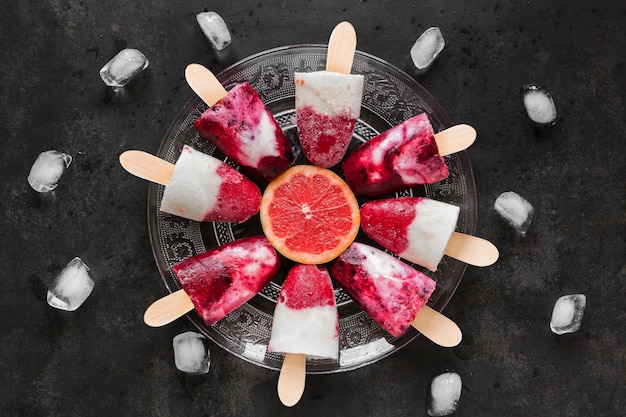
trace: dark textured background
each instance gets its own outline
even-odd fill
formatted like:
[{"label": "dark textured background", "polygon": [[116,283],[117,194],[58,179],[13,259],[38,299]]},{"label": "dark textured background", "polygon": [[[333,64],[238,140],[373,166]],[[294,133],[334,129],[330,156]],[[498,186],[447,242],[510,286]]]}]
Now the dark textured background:
[{"label": "dark textured background", "polygon": [[[626,4],[622,0],[426,1],[231,1],[0,1],[0,170],[1,273],[0,286],[0,415],[13,416],[264,416],[275,415],[424,416],[428,380],[445,370],[457,370],[464,382],[457,416],[626,416],[626,350],[624,346],[625,239]],[[294,409],[283,408],[274,392],[278,373],[251,365],[213,345],[211,372],[202,378],[183,376],[173,365],[172,336],[194,328],[185,318],[159,330],[146,327],[141,320],[146,306],[166,293],[152,256],[146,222],[147,183],[124,172],[116,161],[120,152],[133,148],[155,152],[170,122],[192,95],[182,75],[187,63],[202,62],[216,72],[245,56],[274,47],[298,43],[326,43],[331,30],[341,19],[352,22],[358,34],[358,48],[410,72],[409,49],[426,27],[439,26],[448,44],[437,62],[420,81],[437,99],[454,122],[473,124],[480,136],[468,152],[475,172],[479,209],[477,234],[494,242],[502,251],[498,264],[485,269],[469,267],[456,295],[444,312],[464,329],[464,342],[455,349],[441,349],[421,337],[390,358],[349,373],[308,377],[305,395]],[[55,310],[45,302],[45,287],[73,256],[80,256],[90,267],[97,286],[85,304],[73,314]],[[150,68],[121,94],[107,102],[98,70],[123,46],[139,48],[150,60]],[[50,148],[74,155],[73,165],[62,178],[54,201],[40,197],[25,181],[35,156]],[[527,122],[518,91],[526,83],[546,84],[559,110],[558,125],[538,132]],[[526,239],[519,238],[497,218],[492,208],[496,196],[514,189],[534,205],[537,216]],[[589,302],[580,332],[555,337],[548,326],[553,304],[561,294],[585,292]],[[194,14],[207,10],[218,11],[232,30],[233,44],[227,57],[217,57],[198,28]]]}]

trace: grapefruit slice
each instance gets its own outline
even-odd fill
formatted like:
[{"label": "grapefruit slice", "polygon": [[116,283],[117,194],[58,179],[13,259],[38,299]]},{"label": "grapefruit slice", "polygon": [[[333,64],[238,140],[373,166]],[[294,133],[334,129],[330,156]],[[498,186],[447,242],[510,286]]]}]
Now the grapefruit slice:
[{"label": "grapefruit slice", "polygon": [[292,260],[304,264],[322,264],[330,261],[340,255],[354,240],[358,232],[360,224],[360,214],[357,200],[347,184],[336,174],[327,169],[308,165],[298,165],[289,169],[269,183],[263,195],[260,207],[260,220],[265,235],[279,253]]}]

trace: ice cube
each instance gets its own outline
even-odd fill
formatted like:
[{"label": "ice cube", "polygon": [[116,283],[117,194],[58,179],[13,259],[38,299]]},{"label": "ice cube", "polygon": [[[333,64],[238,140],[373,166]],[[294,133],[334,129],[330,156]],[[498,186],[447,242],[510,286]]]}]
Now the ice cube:
[{"label": "ice cube", "polygon": [[112,58],[100,71],[100,75],[102,79],[108,86],[117,88],[126,86],[125,85],[148,67],[149,62],[144,54],[137,49],[125,48]]},{"label": "ice cube", "polygon": [[410,56],[415,66],[420,72],[425,71],[431,66],[445,46],[445,41],[439,28],[437,27],[430,27],[420,36],[410,50]]},{"label": "ice cube", "polygon": [[545,126],[556,124],[557,111],[552,97],[545,87],[537,85],[527,85],[522,87],[521,96],[527,114],[531,121],[538,125]]},{"label": "ice cube", "polygon": [[580,328],[586,304],[586,296],[583,294],[564,295],[558,299],[554,306],[550,323],[551,330],[556,334],[574,333]]},{"label": "ice cube", "polygon": [[184,333],[179,334],[173,338],[173,345],[175,364],[177,369],[185,373],[200,374],[204,374],[208,373],[210,365],[210,352],[207,345],[205,336],[195,332],[189,331]]},{"label": "ice cube", "polygon": [[513,191],[509,191],[501,194],[496,200],[494,204],[494,208],[498,214],[518,232],[521,236],[525,236],[532,221],[534,213],[534,208],[528,201]]},{"label": "ice cube", "polygon": [[74,257],[66,266],[55,279],[52,284],[47,293],[47,301],[50,306],[63,310],[69,311],[73,311],[80,307],[92,292],[94,285],[94,280],[88,275],[89,267],[78,257]]},{"label": "ice cube", "polygon": [[208,40],[212,48],[218,51],[220,51],[230,45],[231,41],[231,35],[225,22],[221,16],[215,12],[210,11],[197,14],[196,17],[198,23],[201,29]]},{"label": "ice cube", "polygon": [[72,162],[72,158],[70,155],[53,150],[41,152],[33,164],[27,179],[32,188],[38,192],[46,192],[54,190],[57,187],[59,179]]},{"label": "ice cube", "polygon": [[431,382],[430,392],[427,410],[428,415],[433,417],[438,416],[445,416],[454,413],[457,409],[461,394],[462,386],[462,382],[460,376],[454,372],[446,372],[435,377]]}]

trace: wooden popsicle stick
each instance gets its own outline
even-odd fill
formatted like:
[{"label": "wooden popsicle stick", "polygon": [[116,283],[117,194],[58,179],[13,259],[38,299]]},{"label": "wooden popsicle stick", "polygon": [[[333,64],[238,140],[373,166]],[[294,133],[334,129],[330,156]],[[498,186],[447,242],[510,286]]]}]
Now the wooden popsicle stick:
[{"label": "wooden popsicle stick", "polygon": [[144,313],[144,321],[148,326],[155,327],[163,326],[170,323],[194,309],[194,306],[191,300],[184,290],[180,289],[152,303]]},{"label": "wooden popsicle stick", "polygon": [[153,182],[167,186],[174,171],[174,164],[143,151],[134,150],[130,150],[122,153],[119,157],[119,161],[123,168],[132,174],[140,178]]},{"label": "wooden popsicle stick", "polygon": [[472,126],[465,124],[459,124],[444,130],[434,135],[438,148],[439,154],[443,156],[452,154],[466,149],[473,144],[476,138],[476,131]]},{"label": "wooden popsicle stick", "polygon": [[286,353],[278,380],[277,390],[280,401],[287,407],[292,407],[299,401],[303,393],[305,387],[306,371],[306,355],[302,354]]},{"label": "wooden popsicle stick", "polygon": [[326,71],[346,74],[350,74],[356,49],[356,33],[354,28],[348,21],[343,21],[334,28],[329,38]]},{"label": "wooden popsicle stick", "polygon": [[456,323],[442,314],[425,305],[418,313],[411,325],[426,337],[438,345],[445,347],[453,347],[458,345],[462,339],[462,332]]},{"label": "wooden popsicle stick", "polygon": [[470,235],[454,232],[451,237],[444,251],[446,255],[471,265],[480,267],[489,266],[495,263],[499,256],[499,252],[496,246],[486,239]]},{"label": "wooden popsicle stick", "polygon": [[185,77],[188,84],[195,93],[210,107],[227,95],[227,92],[211,71],[205,67],[199,64],[189,64],[185,70]]}]

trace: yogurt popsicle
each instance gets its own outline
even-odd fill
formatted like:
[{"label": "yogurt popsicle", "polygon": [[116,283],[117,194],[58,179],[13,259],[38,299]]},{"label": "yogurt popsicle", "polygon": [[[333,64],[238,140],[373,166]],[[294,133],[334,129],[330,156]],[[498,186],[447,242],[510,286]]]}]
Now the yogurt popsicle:
[{"label": "yogurt popsicle", "polygon": [[386,331],[395,337],[401,336],[410,326],[433,292],[436,285],[434,280],[406,264],[400,260],[376,248],[362,243],[354,242],[345,252],[336,259],[331,268],[332,275],[342,287],[363,310]]},{"label": "yogurt popsicle", "polygon": [[249,237],[233,241],[184,260],[172,267],[172,271],[179,281],[184,291],[191,301],[195,309],[207,325],[212,325],[246,302],[258,293],[276,274],[280,268],[279,256],[265,237]]},{"label": "yogurt popsicle", "polygon": [[198,221],[232,222],[239,223],[248,219],[258,212],[261,199],[260,189],[251,181],[239,172],[222,161],[194,149],[188,145],[184,145],[168,183],[165,188],[161,204],[160,210],[172,214]]},{"label": "yogurt popsicle", "polygon": [[293,158],[291,145],[276,121],[260,99],[257,93],[249,83],[243,82],[235,86],[223,97],[206,110],[193,124],[200,134],[212,143],[224,154],[238,164],[247,172],[256,177],[271,180],[288,168]]},{"label": "yogurt popsicle", "polygon": [[387,249],[407,260],[423,266],[431,271],[435,271],[445,252],[447,244],[455,230],[460,210],[457,206],[422,197],[402,197],[365,202],[361,208],[361,228],[372,239]]},{"label": "yogurt popsicle", "polygon": [[339,327],[338,316],[330,274],[323,266],[297,264],[290,270],[282,287],[275,309],[268,350],[274,352],[303,354],[309,357],[338,359],[339,347],[338,339]]},{"label": "yogurt popsicle", "polygon": [[303,152],[310,162],[321,167],[328,168],[338,164],[345,155],[352,138],[353,131],[360,114],[364,80],[364,76],[350,74],[356,47],[356,33],[354,27],[347,21],[338,24],[333,30],[329,39],[326,70],[306,73],[294,72],[297,127]]},{"label": "yogurt popsicle", "polygon": [[438,147],[434,137],[434,132],[427,115],[423,113],[413,117],[373,138],[360,146],[346,158],[342,164],[343,172],[348,183],[355,194],[362,196],[377,196],[407,189],[419,185],[435,183],[446,178],[450,174],[443,158],[439,153]]},{"label": "yogurt popsicle", "polygon": [[277,388],[279,398],[283,404],[290,407],[296,404],[301,397],[305,386],[307,357],[337,359],[339,348],[338,338],[339,328],[338,315],[330,275],[324,266],[297,264],[289,271],[281,290],[274,314],[270,340],[268,346],[268,351],[285,353]]},{"label": "yogurt popsicle", "polygon": [[364,79],[362,75],[347,74],[325,71],[318,71],[306,73],[294,73],[295,85],[295,99],[297,126],[303,153],[311,163],[318,166],[328,168],[338,164],[345,155],[351,140],[355,125],[360,115]]}]

